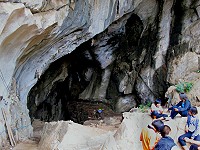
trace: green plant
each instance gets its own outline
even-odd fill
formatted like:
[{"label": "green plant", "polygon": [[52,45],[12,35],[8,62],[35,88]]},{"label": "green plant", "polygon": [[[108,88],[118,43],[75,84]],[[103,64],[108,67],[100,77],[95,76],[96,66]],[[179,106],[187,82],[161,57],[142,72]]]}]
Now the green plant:
[{"label": "green plant", "polygon": [[196,70],[195,72],[200,73],[200,70]]},{"label": "green plant", "polygon": [[146,106],[151,107],[152,102],[150,101],[149,100],[146,104]]},{"label": "green plant", "polygon": [[179,84],[175,85],[176,87],[176,91],[180,93],[181,92],[186,92],[186,93],[190,91],[192,89],[193,85],[193,83],[189,82],[180,82]]},{"label": "green plant", "polygon": [[146,112],[150,107],[151,106],[151,102],[149,101],[145,104],[141,104],[140,103],[139,108],[142,113]]}]

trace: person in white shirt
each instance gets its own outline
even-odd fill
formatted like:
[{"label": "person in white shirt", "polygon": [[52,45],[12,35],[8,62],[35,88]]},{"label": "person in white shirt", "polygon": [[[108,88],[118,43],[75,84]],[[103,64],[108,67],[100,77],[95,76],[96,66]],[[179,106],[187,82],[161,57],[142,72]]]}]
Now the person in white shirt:
[{"label": "person in white shirt", "polygon": [[184,150],[188,150],[186,143],[186,140],[184,140],[188,138],[192,139],[197,140],[199,133],[199,120],[198,115],[197,117],[198,112],[196,107],[191,107],[189,111],[188,118],[187,116],[187,121],[185,131],[186,133],[182,135],[178,138],[178,140],[180,144],[183,148]]},{"label": "person in white shirt", "polygon": [[161,105],[161,99],[156,99],[154,103],[152,103],[151,108],[151,117],[154,119],[166,119],[164,118],[169,116],[167,114],[163,114],[163,109]]}]

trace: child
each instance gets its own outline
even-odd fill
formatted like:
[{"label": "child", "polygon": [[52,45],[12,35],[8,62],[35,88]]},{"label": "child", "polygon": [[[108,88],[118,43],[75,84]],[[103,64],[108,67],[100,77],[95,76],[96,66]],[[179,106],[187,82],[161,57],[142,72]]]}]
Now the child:
[{"label": "child", "polygon": [[161,105],[161,100],[160,99],[156,99],[155,101],[151,106],[151,117],[154,119],[159,119],[157,118],[164,119],[166,119],[164,118],[169,116],[167,114],[163,114],[163,109]]},{"label": "child", "polygon": [[186,133],[182,135],[178,138],[178,140],[181,146],[185,149],[187,149],[185,138],[187,137],[192,139],[196,139],[198,135],[199,131],[199,119],[196,115],[198,112],[196,107],[191,107],[188,113],[186,128],[186,130],[185,128]]},{"label": "child", "polygon": [[140,136],[140,141],[142,142],[143,150],[154,150],[155,145],[156,145],[160,138],[160,136],[159,132],[163,129],[164,125],[164,123],[160,120],[154,120],[151,125],[148,125],[148,127],[143,128],[141,133]]},{"label": "child", "polygon": [[176,148],[177,150],[177,148],[176,144],[175,144],[173,139],[169,136],[170,131],[171,133],[171,129],[168,125],[164,125],[163,131],[162,129],[161,132],[160,131],[162,137],[159,141],[155,147],[155,150],[171,150],[173,147],[173,149]]},{"label": "child", "polygon": [[199,134],[196,138],[195,136],[195,140],[187,138],[186,136],[184,139],[187,143],[188,143],[192,144],[189,149],[190,150],[199,150],[200,148],[200,136]]}]

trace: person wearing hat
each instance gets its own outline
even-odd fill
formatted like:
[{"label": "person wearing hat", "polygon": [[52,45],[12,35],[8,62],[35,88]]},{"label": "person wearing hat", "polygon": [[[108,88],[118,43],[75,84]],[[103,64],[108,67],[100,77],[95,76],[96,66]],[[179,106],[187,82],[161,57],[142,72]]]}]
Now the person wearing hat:
[{"label": "person wearing hat", "polygon": [[186,94],[185,93],[181,93],[179,94],[180,100],[180,102],[176,105],[169,108],[168,110],[171,110],[171,114],[170,115],[171,119],[174,119],[177,114],[179,114],[183,117],[187,117],[188,113],[189,108],[190,110],[191,104]]},{"label": "person wearing hat", "polygon": [[161,137],[159,133],[164,127],[164,123],[160,120],[154,120],[151,125],[146,126],[148,127],[143,128],[141,133],[140,136],[140,141],[142,142],[143,150],[154,150],[155,145],[157,144]]},{"label": "person wearing hat", "polygon": [[198,112],[196,107],[191,107],[188,114],[189,114],[187,118],[187,122],[185,127],[185,131],[186,133],[182,135],[178,138],[178,140],[180,144],[185,150],[188,149],[186,145],[186,140],[184,139],[190,138],[196,140],[198,138],[199,132],[199,120],[198,115],[197,117]]},{"label": "person wearing hat", "polygon": [[151,117],[154,119],[159,119],[157,118],[164,119],[166,119],[164,118],[169,116],[167,114],[163,114],[163,109],[161,105],[161,99],[156,99],[154,103],[152,103],[151,108]]}]

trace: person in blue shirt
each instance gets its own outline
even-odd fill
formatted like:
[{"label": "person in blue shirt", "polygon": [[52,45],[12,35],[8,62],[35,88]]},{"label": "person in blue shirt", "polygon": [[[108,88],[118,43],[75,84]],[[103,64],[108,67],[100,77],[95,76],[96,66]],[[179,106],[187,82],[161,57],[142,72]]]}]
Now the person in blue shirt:
[{"label": "person in blue shirt", "polygon": [[177,114],[179,114],[183,117],[187,117],[188,113],[189,108],[190,110],[191,104],[186,94],[184,93],[180,93],[179,96],[181,101],[176,105],[171,107],[172,108],[167,109],[170,110],[171,110],[171,112],[170,116],[173,120],[174,118]]},{"label": "person in blue shirt", "polygon": [[177,149],[177,146],[174,141],[169,135],[171,131],[171,129],[168,125],[164,125],[164,127],[161,131],[160,133],[162,137],[156,145],[155,148],[155,150],[168,150]]},{"label": "person in blue shirt", "polygon": [[190,150],[200,150],[200,136],[199,134],[196,138],[195,136],[195,140],[187,138],[187,137],[183,139],[186,141],[186,142],[191,144],[191,145],[189,149]]},{"label": "person in blue shirt", "polygon": [[187,122],[185,127],[185,131],[186,133],[182,135],[178,138],[178,140],[180,144],[184,149],[188,149],[186,145],[186,141],[185,139],[186,137],[189,138],[196,140],[197,136],[198,138],[199,130],[199,120],[198,115],[197,117],[198,112],[196,107],[191,107],[189,111],[189,114],[187,118]]},{"label": "person in blue shirt", "polygon": [[103,110],[104,109],[100,108],[96,111],[96,115],[97,119],[103,119],[104,118],[103,115]]}]

